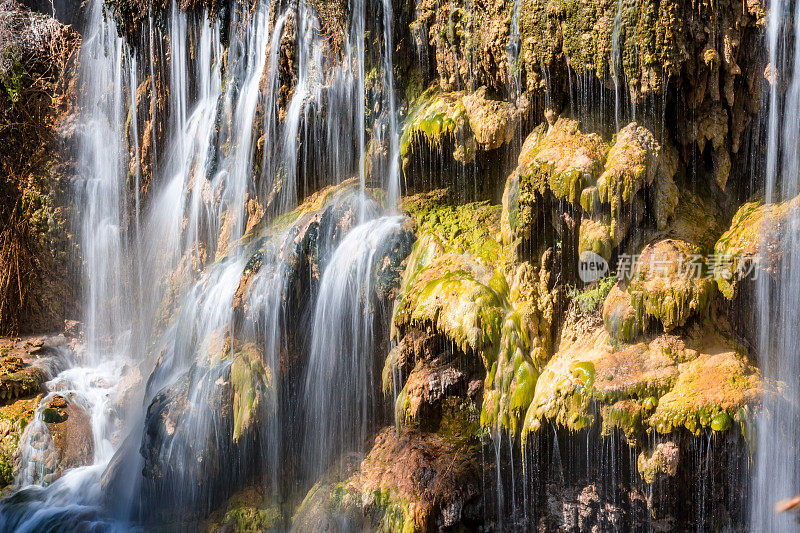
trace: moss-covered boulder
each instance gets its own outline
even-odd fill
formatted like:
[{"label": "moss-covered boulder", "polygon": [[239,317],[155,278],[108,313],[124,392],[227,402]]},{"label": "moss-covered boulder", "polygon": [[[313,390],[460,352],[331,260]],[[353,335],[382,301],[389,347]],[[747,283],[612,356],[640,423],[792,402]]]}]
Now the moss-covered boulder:
[{"label": "moss-covered boulder", "polygon": [[702,316],[716,289],[708,275],[705,259],[700,253],[699,248],[684,241],[665,239],[654,243],[645,247],[638,259],[638,269],[627,287],[627,291],[632,297],[632,305],[643,321],[655,320],[668,332],[679,326],[683,326],[691,316]]},{"label": "moss-covered boulder", "polygon": [[469,125],[469,120],[463,101],[464,92],[442,93],[434,89],[429,89],[419,99],[414,108],[410,113],[403,131],[400,147],[405,167],[411,154],[422,146],[439,148],[443,140],[448,139],[454,143],[455,147],[452,156],[454,160],[463,163],[471,162],[474,158],[477,147]]},{"label": "moss-covered boulder", "polygon": [[584,133],[578,120],[562,117],[555,122],[537,144],[531,147],[530,152],[520,156],[523,160],[522,168],[518,168],[520,175],[520,196],[522,196],[523,183],[527,183],[526,190],[537,191],[541,194],[547,189],[556,197],[577,205],[580,199],[580,194],[584,187],[594,184],[602,171],[605,158],[609,148],[608,144],[597,133]]},{"label": "moss-covered boulder", "polygon": [[495,358],[493,353],[499,340],[503,319],[507,311],[507,301],[508,287],[504,278],[492,270],[477,263],[467,255],[446,254],[426,260],[432,254],[430,248],[439,245],[435,237],[429,236],[419,240],[409,261],[400,298],[395,307],[393,324],[395,328],[402,329],[410,326],[423,328],[430,327],[441,333],[463,351],[481,354],[487,367],[493,363]]},{"label": "moss-covered boulder", "polygon": [[604,320],[610,333],[620,340],[629,341],[639,332],[646,330],[650,324],[658,324],[666,333],[686,324],[691,317],[703,317],[716,288],[708,273],[707,265],[699,247],[678,239],[662,239],[646,246],[640,255],[623,257],[620,263],[619,286],[610,293],[604,308]]},{"label": "moss-covered boulder", "polygon": [[440,150],[445,146],[452,147],[452,159],[459,163],[471,163],[479,151],[487,151],[497,149],[511,141],[515,134],[521,113],[512,103],[490,98],[486,86],[471,93],[461,91],[451,92],[443,92],[434,86],[426,91],[417,98],[406,120],[400,144],[404,168],[408,167],[414,154],[424,149]]},{"label": "moss-covered boulder", "polygon": [[20,444],[23,433],[33,418],[39,401],[38,397],[19,399],[0,406],[0,489],[14,482],[19,467],[18,458]]},{"label": "moss-covered boulder", "polygon": [[578,252],[581,254],[586,251],[590,251],[598,255],[607,261],[610,260],[614,249],[617,243],[615,243],[614,228],[612,224],[603,221],[587,218],[582,220],[579,230],[578,245]]},{"label": "moss-covered boulder", "polygon": [[714,278],[721,292],[728,298],[733,298],[738,281],[749,276],[753,277],[763,272],[775,276],[780,275],[780,266],[787,249],[785,242],[798,237],[798,229],[791,221],[796,218],[800,209],[800,196],[784,202],[765,204],[761,201],[748,202],[741,206],[731,221],[729,229],[721,235],[714,247],[715,260],[714,269]]},{"label": "moss-covered boulder", "polygon": [[680,460],[680,451],[677,445],[671,441],[658,443],[654,449],[648,453],[647,451],[642,451],[637,458],[637,470],[645,481],[651,484],[663,478],[676,476]]},{"label": "moss-covered boulder", "polygon": [[534,398],[526,417],[522,435],[524,440],[547,423],[576,431],[595,423],[601,424],[604,434],[619,428],[626,436],[630,444],[638,444],[646,432],[653,430],[666,434],[683,427],[696,434],[705,427],[719,432],[729,429],[733,420],[741,421],[740,409],[756,403],[760,398],[761,384],[758,372],[741,346],[707,324],[693,326],[681,337],[665,334],[659,335],[634,344],[618,345],[603,327],[598,327],[580,335],[575,334],[576,328],[583,328],[578,323],[565,328],[558,351],[543,370],[537,383]]},{"label": "moss-covered boulder", "polygon": [[583,190],[594,186],[601,173],[609,146],[597,133],[584,133],[579,122],[569,118],[561,117],[548,127],[544,125],[537,127],[525,141],[518,159],[518,167],[507,177],[502,203],[502,236],[505,244],[513,244],[517,250],[521,243],[532,239],[552,222],[547,211],[549,199],[562,200],[576,207],[580,206]]},{"label": "moss-covered boulder", "polygon": [[508,252],[500,240],[500,223],[501,207],[488,201],[460,203],[453,199],[449,189],[438,189],[433,191],[408,196],[403,199],[402,208],[414,221],[418,235],[429,234],[436,236],[444,250],[461,254],[468,254],[484,265],[494,265],[508,260]]},{"label": "moss-covered boulder", "polygon": [[230,497],[225,506],[211,515],[206,526],[206,530],[213,533],[224,531],[249,532],[264,532],[279,529],[282,523],[280,509],[275,505],[269,503],[258,486],[251,486],[243,489]]},{"label": "moss-covered boulder", "polygon": [[[609,206],[614,239],[617,244],[625,237],[626,226],[617,227],[618,221],[623,215],[624,207],[632,205],[637,194],[643,193],[646,187],[652,187],[653,209],[658,229],[663,230],[672,216],[678,201],[678,190],[673,179],[677,171],[678,160],[676,151],[670,146],[659,143],[650,130],[636,123],[630,123],[617,133],[608,154],[603,171],[597,181],[597,189],[600,202]],[[586,205],[587,211],[592,212],[599,207]]]}]

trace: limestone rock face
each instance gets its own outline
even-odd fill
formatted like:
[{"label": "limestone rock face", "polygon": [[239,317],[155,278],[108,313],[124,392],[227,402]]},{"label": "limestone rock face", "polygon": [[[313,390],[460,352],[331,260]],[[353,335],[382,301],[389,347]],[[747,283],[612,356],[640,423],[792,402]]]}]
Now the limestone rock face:
[{"label": "limestone rock face", "polygon": [[780,275],[786,248],[785,244],[790,239],[797,239],[799,229],[791,222],[800,208],[800,196],[780,203],[766,204],[758,201],[745,203],[739,209],[732,219],[729,229],[721,235],[714,247],[717,263],[714,272],[714,277],[721,292],[729,299],[733,297],[736,291],[737,282],[742,278],[752,278],[760,272],[775,277]]},{"label": "limestone rock face", "polygon": [[682,337],[665,334],[648,337],[634,344],[616,345],[600,325],[587,334],[575,335],[577,325],[564,328],[558,351],[542,370],[531,406],[526,415],[523,438],[539,430],[545,421],[573,430],[582,429],[596,422],[602,423],[604,433],[620,428],[631,443],[640,443],[646,429],[651,428],[659,433],[668,434],[681,427],[697,434],[703,427],[725,432],[734,420],[744,425],[746,420],[741,410],[757,404],[762,391],[759,373],[742,347],[729,340],[707,323],[689,328]]}]

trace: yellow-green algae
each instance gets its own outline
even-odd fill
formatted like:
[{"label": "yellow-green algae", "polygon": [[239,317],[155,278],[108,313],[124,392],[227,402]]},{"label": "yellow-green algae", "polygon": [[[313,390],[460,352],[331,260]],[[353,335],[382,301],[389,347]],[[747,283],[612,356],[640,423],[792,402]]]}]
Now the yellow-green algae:
[{"label": "yellow-green algae", "polygon": [[20,439],[26,427],[33,417],[39,401],[38,397],[19,399],[0,407],[0,488],[13,483]]},{"label": "yellow-green algae", "polygon": [[[631,445],[636,444],[644,433],[652,430],[667,434],[682,426],[697,435],[703,427],[725,432],[737,418],[740,409],[757,401],[761,390],[760,378],[757,370],[739,345],[714,329],[710,323],[691,327],[682,338],[663,334],[635,344],[616,346],[604,328],[596,327],[588,333],[576,334],[576,326],[565,328],[558,351],[543,370],[537,383],[534,398],[527,413],[522,433],[523,440],[540,429],[545,420],[575,432],[595,422],[601,423],[603,432],[607,433],[614,429],[622,430]],[[594,420],[599,412],[600,420]]]},{"label": "yellow-green algae", "polygon": [[201,344],[202,363],[214,365],[230,361],[231,406],[233,418],[233,440],[237,442],[243,434],[256,423],[256,418],[263,412],[272,413],[274,409],[274,386],[270,369],[263,364],[263,353],[255,343],[244,343],[223,334],[218,330],[208,335]]},{"label": "yellow-green algae", "polygon": [[536,128],[527,138],[518,159],[518,166],[507,179],[503,197],[502,234],[504,243],[509,244],[518,238],[529,239],[532,226],[539,215],[536,203],[548,192],[557,198],[578,205],[584,188],[593,185],[602,171],[608,146],[598,134],[581,132],[579,121],[562,117],[545,130],[543,125]]},{"label": "yellow-green algae", "polygon": [[522,184],[528,182],[533,190],[543,193],[546,186],[556,198],[564,199],[574,204],[578,204],[583,188],[594,183],[602,170],[602,165],[609,148],[600,136],[594,133],[585,133],[581,131],[579,122],[573,119],[563,117],[558,119],[536,145],[524,156],[522,168],[517,168],[520,175],[520,203],[522,199]]},{"label": "yellow-green algae", "polygon": [[439,147],[445,137],[450,137],[457,143],[453,156],[456,160],[465,163],[473,160],[476,148],[474,139],[469,128],[469,121],[466,109],[462,100],[463,92],[442,92],[436,88],[430,88],[422,94],[409,114],[400,143],[401,157],[405,160],[409,155],[416,139],[424,139],[430,146]]},{"label": "yellow-green algae", "polygon": [[714,278],[722,294],[729,299],[734,297],[738,279],[748,270],[748,266],[760,255],[762,263],[756,267],[771,271],[775,268],[784,254],[787,231],[791,231],[790,221],[800,208],[800,195],[792,199],[777,203],[766,204],[762,201],[754,201],[743,204],[734,216],[727,231],[721,235],[714,247],[714,251],[717,264],[714,270]]},{"label": "yellow-green algae", "polygon": [[467,163],[473,161],[477,150],[490,150],[498,148],[512,140],[519,120],[519,114],[513,105],[507,102],[488,98],[487,87],[481,87],[470,94],[462,91],[444,92],[434,85],[417,98],[408,116],[400,142],[401,156],[406,163],[417,142],[424,141],[429,147],[440,148],[443,140],[448,139],[454,142],[453,158],[458,162]]},{"label": "yellow-green algae", "polygon": [[614,339],[625,342],[629,342],[638,336],[643,330],[641,321],[631,303],[631,297],[625,290],[620,288],[619,284],[615,284],[608,293],[603,304],[602,314],[605,329]]},{"label": "yellow-green algae", "polygon": [[581,225],[579,229],[579,235],[578,252],[580,254],[586,251],[590,251],[602,257],[607,261],[610,260],[615,245],[612,225],[601,221],[586,218],[581,221]]},{"label": "yellow-green algae", "polygon": [[[606,160],[604,169],[597,181],[597,189],[600,202],[609,205],[612,220],[616,230],[616,221],[620,218],[623,205],[632,203],[635,196],[647,186],[654,185],[658,192],[658,200],[653,207],[658,229],[666,228],[668,220],[673,214],[678,201],[676,188],[673,178],[677,171],[677,152],[669,145],[663,145],[657,141],[651,131],[633,121],[616,134]],[[612,235],[617,245],[624,237],[624,232],[618,231]]]},{"label": "yellow-green algae", "polygon": [[676,475],[679,463],[679,448],[672,442],[668,441],[657,444],[655,448],[649,455],[646,451],[642,451],[637,458],[637,469],[645,482],[652,484],[660,478],[665,477],[671,477]]},{"label": "yellow-green algae", "polygon": [[[516,431],[533,394],[533,388],[538,375],[537,366],[546,356],[547,345],[542,339],[548,335],[553,303],[538,295],[546,292],[537,273],[527,263],[514,267],[506,261],[506,253],[487,254],[469,244],[473,239],[459,240],[464,233],[445,231],[435,235],[427,231],[420,236],[408,260],[401,285],[400,295],[395,305],[392,323],[392,334],[395,338],[412,327],[433,329],[460,349],[463,353],[480,355],[487,373],[484,386],[484,403],[481,418],[482,425],[494,426],[499,423]],[[411,407],[405,388],[398,394],[395,405],[401,422]],[[388,387],[395,361],[388,356],[383,372],[384,388]],[[449,250],[473,250],[484,259]],[[482,224],[473,217],[465,226],[477,223],[476,230],[480,236]],[[417,212],[417,216],[425,221],[432,211]],[[510,288],[505,273],[508,269],[513,281]],[[477,245],[486,246],[478,240]]]},{"label": "yellow-green algae", "polygon": [[507,260],[507,252],[498,240],[500,221],[500,206],[494,205],[487,201],[459,204],[452,199],[447,189],[440,189],[403,198],[402,208],[415,220],[418,234],[431,234],[436,236],[444,249],[450,252],[470,254],[485,264],[494,264]]},{"label": "yellow-green algae", "polygon": [[653,319],[660,323],[664,331],[668,332],[679,326],[683,326],[690,317],[703,315],[715,290],[715,285],[707,275],[704,259],[700,253],[702,249],[685,241],[674,239],[664,239],[647,245],[638,258],[638,267],[627,287],[627,292],[631,298],[631,305],[637,313],[637,318],[643,330],[648,320]]}]

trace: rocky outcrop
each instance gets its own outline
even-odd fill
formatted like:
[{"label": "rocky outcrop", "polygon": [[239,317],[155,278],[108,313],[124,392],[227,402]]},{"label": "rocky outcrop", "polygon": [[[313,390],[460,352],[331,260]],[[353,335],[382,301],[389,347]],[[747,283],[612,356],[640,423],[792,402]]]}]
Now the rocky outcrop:
[{"label": "rocky outcrop", "polygon": [[480,488],[481,480],[477,462],[479,450],[470,431],[465,428],[452,428],[447,436],[410,430],[398,432],[393,428],[385,428],[377,436],[373,447],[352,475],[344,481],[332,483],[319,483],[312,488],[294,516],[293,529],[297,531],[317,531],[334,528],[339,524],[360,529],[365,528],[389,531],[428,531],[481,523]]},{"label": "rocky outcrop", "polygon": [[546,420],[577,431],[595,422],[602,422],[604,433],[620,428],[632,444],[642,443],[643,434],[651,428],[660,433],[668,434],[677,428],[684,427],[695,434],[707,427],[719,432],[729,429],[734,420],[745,424],[744,412],[757,404],[761,391],[759,374],[744,350],[708,325],[697,325],[689,329],[683,337],[667,335],[652,336],[634,344],[616,346],[602,326],[576,335],[581,326],[575,324],[564,329],[558,350],[542,371],[531,406],[526,416],[523,438],[539,429]]},{"label": "rocky outcrop", "polygon": [[[67,468],[88,464],[92,461],[93,440],[90,423],[83,408],[79,405],[72,405],[60,395],[52,398],[47,401],[55,404],[50,410],[39,402],[46,391],[45,382],[51,377],[50,373],[59,368],[63,363],[61,350],[68,349],[68,341],[62,334],[51,337],[28,337],[21,339],[0,338],[0,489],[19,480],[21,469],[33,464],[39,473],[30,479],[50,481],[57,478]],[[61,425],[73,414],[71,422]],[[53,416],[45,420],[45,411]],[[23,454],[29,454],[25,461],[21,461]]]},{"label": "rocky outcrop", "polygon": [[714,246],[715,260],[714,277],[721,292],[729,299],[734,297],[738,281],[745,279],[752,280],[761,273],[775,277],[781,275],[787,248],[785,243],[798,237],[798,229],[792,221],[800,208],[800,196],[786,201],[766,204],[761,201],[754,201],[743,204],[732,219],[729,229],[721,236]]}]

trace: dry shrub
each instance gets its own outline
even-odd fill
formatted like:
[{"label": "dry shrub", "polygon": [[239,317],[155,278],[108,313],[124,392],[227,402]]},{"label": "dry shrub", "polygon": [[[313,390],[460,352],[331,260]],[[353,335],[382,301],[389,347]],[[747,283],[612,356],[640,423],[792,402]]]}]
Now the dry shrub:
[{"label": "dry shrub", "polygon": [[73,299],[74,287],[69,278],[68,258],[67,211],[63,204],[68,196],[67,166],[58,133],[61,122],[71,112],[76,58],[80,38],[71,28],[43,15],[33,13],[10,0],[0,3],[0,135],[0,334],[24,333],[44,329],[54,329],[63,324],[68,301]]}]

